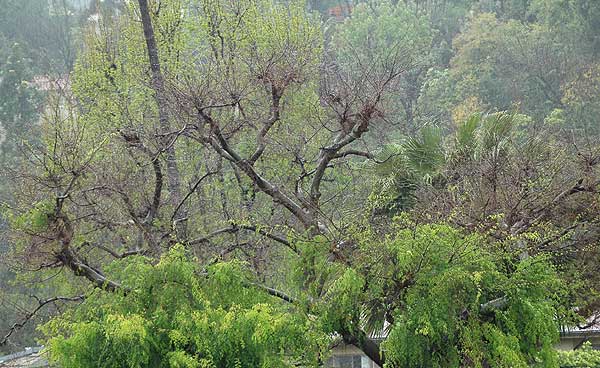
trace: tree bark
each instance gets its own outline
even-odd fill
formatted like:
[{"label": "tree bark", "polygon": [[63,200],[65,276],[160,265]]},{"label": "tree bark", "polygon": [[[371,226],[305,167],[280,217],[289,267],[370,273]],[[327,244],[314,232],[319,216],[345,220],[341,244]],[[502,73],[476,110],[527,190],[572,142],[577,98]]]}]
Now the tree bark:
[{"label": "tree bark", "polygon": [[[147,0],[138,0],[139,4],[144,35],[147,47],[148,55],[152,76],[152,85],[158,109],[160,130],[162,134],[162,146],[166,153],[166,168],[168,180],[169,200],[174,209],[181,203],[180,176],[176,159],[176,153],[173,140],[170,134],[170,126],[168,110],[168,102],[166,96],[164,84],[164,79],[161,68],[155,36]],[[187,209],[183,203],[178,209],[174,216],[174,222],[177,232],[178,238],[185,238],[186,229],[184,220],[187,215]]]}]

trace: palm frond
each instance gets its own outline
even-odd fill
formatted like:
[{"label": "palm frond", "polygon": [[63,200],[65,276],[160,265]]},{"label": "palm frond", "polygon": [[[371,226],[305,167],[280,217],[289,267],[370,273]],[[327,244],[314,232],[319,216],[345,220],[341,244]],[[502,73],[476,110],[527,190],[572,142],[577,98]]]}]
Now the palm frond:
[{"label": "palm frond", "polygon": [[488,157],[491,155],[498,156],[502,154],[513,135],[514,131],[515,115],[511,113],[501,112],[486,116],[478,130],[478,141],[476,155],[480,158]]},{"label": "palm frond", "polygon": [[444,164],[445,158],[443,143],[443,135],[441,129],[435,125],[431,125],[423,128],[420,133],[421,137],[407,139],[403,145],[404,153],[408,163],[413,170],[423,175],[432,174],[438,170],[440,166]]},{"label": "palm frond", "polygon": [[453,158],[458,159],[471,158],[477,145],[477,131],[481,124],[483,116],[481,113],[477,113],[470,116],[466,121],[459,125],[455,135],[454,143],[455,145],[455,150],[453,153]]}]

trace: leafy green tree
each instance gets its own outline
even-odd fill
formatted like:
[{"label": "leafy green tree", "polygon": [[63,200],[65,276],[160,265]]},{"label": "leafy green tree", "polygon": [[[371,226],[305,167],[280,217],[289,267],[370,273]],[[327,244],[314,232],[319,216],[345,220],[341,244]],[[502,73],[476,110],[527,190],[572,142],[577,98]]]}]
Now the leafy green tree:
[{"label": "leafy green tree", "polygon": [[52,0],[48,1],[32,0],[1,0],[0,5],[3,10],[0,16],[0,33],[12,43],[18,43],[24,47],[22,51],[26,57],[34,62],[33,69],[36,74],[63,74],[71,70],[76,55],[74,33],[76,13],[68,0]]},{"label": "leafy green tree", "polygon": [[0,122],[2,129],[2,142],[0,149],[2,156],[2,161],[6,162],[8,157],[14,157],[20,139],[31,136],[38,119],[38,111],[41,101],[41,95],[30,83],[33,77],[31,61],[25,57],[22,45],[14,44],[7,51],[5,59],[0,61]]},{"label": "leafy green tree", "polygon": [[[421,122],[419,118],[420,110],[417,104],[420,90],[425,75],[428,69],[436,60],[436,56],[432,49],[434,31],[431,27],[427,18],[422,15],[415,15],[407,5],[400,3],[394,5],[389,0],[368,2],[358,4],[354,9],[351,17],[337,27],[332,42],[337,45],[338,58],[345,60],[360,59],[360,64],[364,68],[369,68],[372,63],[381,61],[384,67],[394,60],[394,54],[400,54],[404,56],[404,65],[399,66],[404,69],[394,88],[393,97],[389,96],[385,105],[386,113],[394,118],[402,129],[413,130]],[[351,67],[360,67],[352,62]],[[353,72],[349,70],[344,72]]]},{"label": "leafy green tree", "polygon": [[521,111],[537,119],[543,119],[552,109],[561,105],[561,95],[560,86],[569,71],[564,65],[573,65],[573,54],[570,45],[557,43],[555,34],[549,29],[541,25],[525,25],[513,20],[499,21],[494,14],[482,13],[471,19],[468,29],[453,40],[456,53],[451,62],[451,73],[457,82],[456,93],[460,101],[472,96],[480,100],[484,108],[500,110],[509,110],[516,107]]},{"label": "leafy green tree", "polygon": [[183,247],[173,247],[156,265],[146,258],[129,259],[114,265],[114,276],[122,280],[123,291],[116,294],[108,294],[100,291],[90,292],[79,307],[49,322],[43,329],[49,337],[50,356],[63,367],[261,367],[291,367],[300,364],[304,366],[313,365],[318,359],[318,353],[327,339],[314,328],[314,324],[293,309],[252,285],[248,274],[240,262],[214,264],[203,272],[199,264],[186,256]]},{"label": "leafy green tree", "polygon": [[562,101],[564,105],[562,109],[556,109],[555,113],[558,117],[558,121],[554,122],[555,125],[590,136],[597,136],[600,132],[600,124],[598,124],[598,114],[600,111],[600,101],[598,97],[600,90],[600,66],[596,63],[592,63],[581,70],[580,74],[572,80],[562,85],[563,95]]},{"label": "leafy green tree", "polygon": [[[553,269],[542,259],[530,259],[517,263],[513,272],[507,275],[498,262],[497,257],[485,250],[484,239],[476,235],[464,237],[452,227],[434,225],[402,230],[388,245],[390,253],[397,256],[397,269],[385,273],[393,278],[396,273],[406,275],[399,282],[409,286],[395,291],[403,294],[392,312],[395,319],[383,348],[390,366],[415,367],[482,366],[486,364],[497,367],[527,367],[535,361],[541,366],[552,367],[556,365],[553,346],[558,336],[553,316],[559,305],[559,299],[552,300],[548,295],[560,292],[563,287]],[[482,302],[492,300],[498,295],[508,298],[509,304],[504,311],[490,311],[482,307]]]},{"label": "leafy green tree", "polygon": [[600,50],[600,38],[596,31],[600,25],[599,21],[600,9],[598,2],[591,0],[533,0],[531,2],[530,11],[538,18],[540,23],[548,25],[555,32],[559,33],[562,39],[567,43],[574,42],[576,47],[579,48],[578,54],[582,57],[589,58],[590,61],[597,57]]}]

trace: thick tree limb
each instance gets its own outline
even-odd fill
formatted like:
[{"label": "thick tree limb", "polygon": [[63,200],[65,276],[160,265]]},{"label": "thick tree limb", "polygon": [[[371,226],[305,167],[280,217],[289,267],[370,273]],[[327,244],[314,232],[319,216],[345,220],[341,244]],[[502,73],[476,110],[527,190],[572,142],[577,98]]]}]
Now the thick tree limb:
[{"label": "thick tree limb", "polygon": [[275,203],[280,204],[293,214],[304,226],[307,230],[316,226],[314,217],[310,213],[306,211],[297,203],[275,186],[258,174],[250,163],[244,160],[235,163],[257,186],[260,190],[271,197]]},{"label": "thick tree limb", "polygon": [[276,289],[259,284],[255,283],[250,283],[251,286],[254,286],[266,292],[270,295],[278,298],[289,303],[293,304],[297,303],[297,300],[283,292]]},{"label": "thick tree limb", "polygon": [[361,125],[357,125],[350,134],[346,135],[339,134],[332,145],[322,148],[320,152],[312,182],[311,181],[310,195],[313,206],[318,207],[320,196],[321,198],[320,188],[324,174],[330,163],[336,156],[339,150],[345,146],[360,138],[366,129],[366,126]]},{"label": "thick tree limb", "polygon": [[280,204],[293,214],[307,229],[315,227],[315,222],[313,217],[298,204],[274,185],[257,173],[255,169],[250,161],[242,158],[229,144],[229,143],[222,133],[218,123],[209,115],[202,111],[199,112],[203,120],[207,122],[211,128],[211,132],[215,139],[209,139],[208,141],[211,145],[221,156],[230,161],[246,174],[260,190],[271,197],[274,202]]},{"label": "thick tree limb", "polygon": [[99,271],[93,268],[87,264],[77,259],[77,258],[69,247],[64,247],[57,256],[58,259],[76,275],[84,277],[93,283],[97,288],[111,292],[122,291],[127,292],[128,290],[124,288],[118,283],[108,279]]},{"label": "thick tree limb", "polygon": [[157,215],[160,204],[162,189],[163,181],[163,177],[161,167],[158,158],[154,158],[152,162],[153,167],[155,174],[155,184],[153,197],[146,219],[143,221],[148,224],[152,223]]},{"label": "thick tree limb", "polygon": [[75,275],[84,277],[93,283],[97,287],[103,290],[114,292],[119,290],[128,291],[119,284],[106,278],[101,272],[95,269],[84,262],[78,259],[71,249],[71,241],[73,237],[73,229],[67,217],[59,214],[59,217],[56,218],[54,222],[57,229],[57,239],[61,244],[61,250],[56,254],[56,258],[64,265],[70,269]]}]

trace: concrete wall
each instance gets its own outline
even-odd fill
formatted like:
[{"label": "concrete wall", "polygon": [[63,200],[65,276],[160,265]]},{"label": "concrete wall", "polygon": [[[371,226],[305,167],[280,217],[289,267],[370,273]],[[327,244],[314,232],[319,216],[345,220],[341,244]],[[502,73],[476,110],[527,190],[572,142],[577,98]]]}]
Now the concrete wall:
[{"label": "concrete wall", "polygon": [[579,334],[578,335],[566,336],[561,336],[560,342],[555,346],[559,350],[572,350],[581,345],[585,341],[590,341],[593,348],[600,350],[600,334],[591,335]]},{"label": "concrete wall", "polygon": [[352,345],[341,344],[333,349],[331,358],[330,358],[325,366],[333,368],[378,368],[380,367],[362,353],[362,351]]}]

